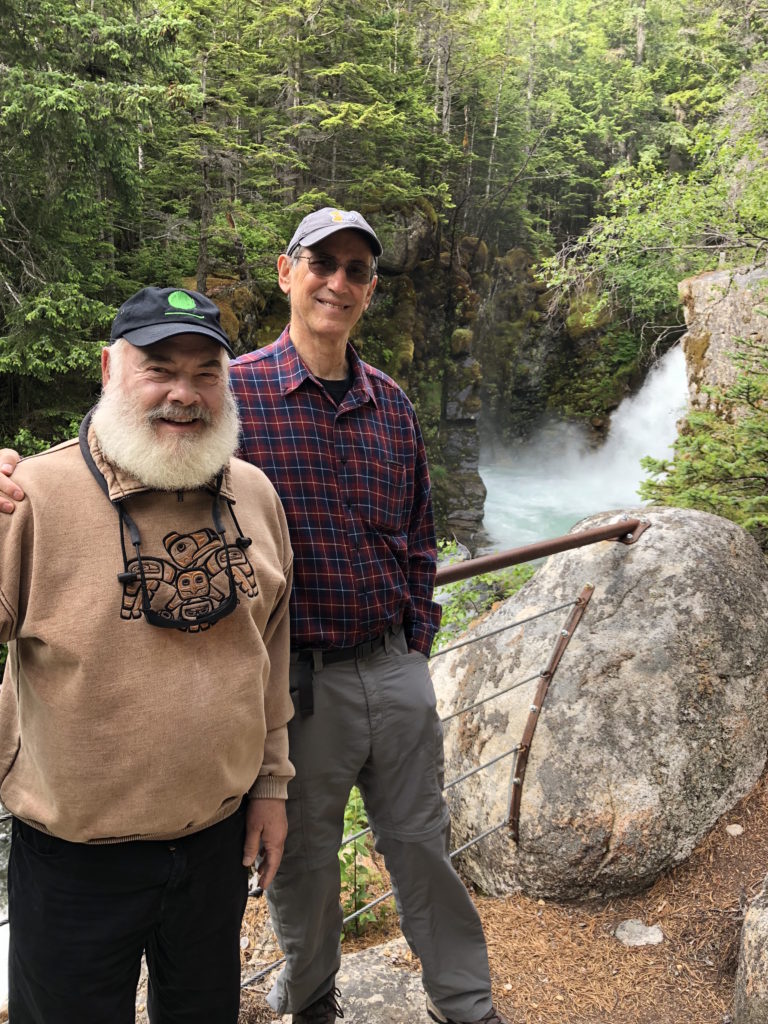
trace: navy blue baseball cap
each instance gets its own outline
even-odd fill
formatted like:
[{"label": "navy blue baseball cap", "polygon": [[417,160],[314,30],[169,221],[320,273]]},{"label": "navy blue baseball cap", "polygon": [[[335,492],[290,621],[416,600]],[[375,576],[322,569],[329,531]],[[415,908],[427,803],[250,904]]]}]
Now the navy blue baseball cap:
[{"label": "navy blue baseball cap", "polygon": [[340,230],[352,229],[364,234],[375,258],[381,256],[383,248],[374,231],[358,211],[346,211],[328,207],[313,212],[303,218],[291,239],[286,250],[286,255],[290,255],[299,246],[310,247]]},{"label": "navy blue baseball cap", "polygon": [[210,337],[224,347],[230,356],[234,356],[229,339],[221,326],[219,309],[209,298],[195,291],[169,287],[164,288],[148,287],[137,292],[122,304],[113,322],[110,337],[110,344],[122,337],[135,347],[144,347],[175,335],[186,334],[200,334]]}]

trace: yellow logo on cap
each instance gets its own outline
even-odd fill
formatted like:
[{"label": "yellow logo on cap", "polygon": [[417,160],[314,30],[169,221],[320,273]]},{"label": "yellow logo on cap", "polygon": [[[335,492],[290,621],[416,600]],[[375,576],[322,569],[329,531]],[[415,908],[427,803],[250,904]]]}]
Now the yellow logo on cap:
[{"label": "yellow logo on cap", "polygon": [[331,215],[331,219],[335,222],[344,222],[344,215],[342,211],[337,210],[333,210]]}]

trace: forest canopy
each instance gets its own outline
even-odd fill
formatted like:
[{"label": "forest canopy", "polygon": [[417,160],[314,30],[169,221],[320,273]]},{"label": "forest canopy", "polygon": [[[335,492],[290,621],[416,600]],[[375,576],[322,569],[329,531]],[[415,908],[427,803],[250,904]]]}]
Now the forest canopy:
[{"label": "forest canopy", "polygon": [[589,317],[610,320],[653,346],[681,327],[676,281],[699,270],[764,261],[768,242],[768,7],[755,0],[331,0],[1,0],[0,25],[0,441],[31,452],[70,434],[97,388],[98,348],[118,303],[138,287],[190,279],[202,290],[209,275],[234,269],[268,289],[274,280],[274,262],[299,216],[324,203],[372,210],[384,203],[430,201],[452,252],[459,237],[472,235],[498,254],[522,246],[538,261],[554,303],[589,296]]}]

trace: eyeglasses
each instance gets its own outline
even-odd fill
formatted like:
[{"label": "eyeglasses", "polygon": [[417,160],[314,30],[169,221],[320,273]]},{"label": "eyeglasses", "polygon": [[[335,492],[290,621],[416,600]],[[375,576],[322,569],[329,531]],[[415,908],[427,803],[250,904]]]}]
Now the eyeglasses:
[{"label": "eyeglasses", "polygon": [[311,273],[320,279],[327,279],[333,276],[341,266],[344,271],[348,281],[353,284],[366,285],[372,281],[375,273],[375,267],[363,261],[353,261],[343,264],[330,255],[298,255],[294,259],[306,259]]}]

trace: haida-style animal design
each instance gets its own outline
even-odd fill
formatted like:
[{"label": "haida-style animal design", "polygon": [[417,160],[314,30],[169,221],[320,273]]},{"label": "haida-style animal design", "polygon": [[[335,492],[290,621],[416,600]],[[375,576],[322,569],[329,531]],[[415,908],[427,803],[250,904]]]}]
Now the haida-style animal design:
[{"label": "haida-style animal design", "polygon": [[[212,528],[203,528],[190,534],[168,533],[163,540],[164,547],[171,560],[153,556],[142,557],[141,561],[153,611],[160,615],[182,622],[189,621],[188,628],[191,632],[209,628],[210,624],[195,622],[199,617],[214,611],[229,596],[229,578],[227,572],[227,554],[219,536]],[[258,595],[258,589],[253,569],[243,550],[235,545],[227,545],[232,573],[238,590],[249,599]],[[142,616],[141,602],[142,598],[139,559],[132,559],[127,566],[128,571],[136,573],[137,581],[124,584],[121,616],[125,619],[136,619]]]}]

